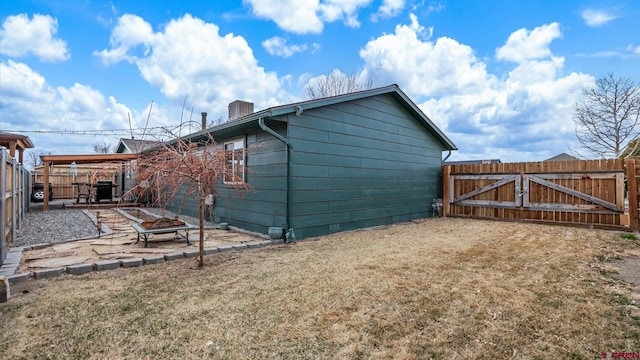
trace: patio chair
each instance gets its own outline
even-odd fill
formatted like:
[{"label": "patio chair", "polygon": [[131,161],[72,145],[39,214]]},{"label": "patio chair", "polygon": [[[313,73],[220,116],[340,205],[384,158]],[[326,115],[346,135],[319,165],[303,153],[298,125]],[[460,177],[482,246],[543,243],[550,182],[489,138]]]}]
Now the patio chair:
[{"label": "patio chair", "polygon": [[78,195],[76,200],[76,204],[78,204],[80,200],[80,198],[84,197],[86,202],[86,203],[91,204],[92,198],[92,188],[91,184],[83,184],[79,186],[79,190]]}]

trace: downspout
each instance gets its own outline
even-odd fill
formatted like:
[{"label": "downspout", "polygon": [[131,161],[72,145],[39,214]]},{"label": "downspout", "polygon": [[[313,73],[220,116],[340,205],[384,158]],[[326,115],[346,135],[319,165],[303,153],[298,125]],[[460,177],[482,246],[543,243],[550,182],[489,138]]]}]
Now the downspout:
[{"label": "downspout", "polygon": [[286,161],[287,165],[286,175],[287,179],[286,194],[286,223],[285,227],[286,235],[283,233],[284,238],[286,242],[290,236],[294,238],[293,231],[290,220],[291,200],[291,177],[290,160],[291,152],[293,149],[291,144],[289,140],[279,134],[274,130],[266,126],[264,122],[264,117],[260,117],[258,120],[258,124],[261,129],[266,132],[270,134],[285,144],[287,147]]},{"label": "downspout", "polygon": [[[436,213],[440,213],[440,212],[443,208],[443,201],[445,196],[447,196],[446,194],[442,193],[441,192],[442,198],[443,199],[433,199],[432,207],[433,211],[432,213],[432,217],[436,217]],[[445,157],[441,162],[441,171],[447,159],[451,156],[452,152],[452,150],[448,150],[448,154]],[[444,190],[444,186],[442,183],[444,180],[442,175],[441,177],[441,181],[440,188]],[[447,216],[445,215],[443,214],[443,216]]]},{"label": "downspout", "polygon": [[446,157],[442,160],[442,164],[444,164],[449,157],[451,156],[452,152],[452,150],[448,150],[448,153]]}]

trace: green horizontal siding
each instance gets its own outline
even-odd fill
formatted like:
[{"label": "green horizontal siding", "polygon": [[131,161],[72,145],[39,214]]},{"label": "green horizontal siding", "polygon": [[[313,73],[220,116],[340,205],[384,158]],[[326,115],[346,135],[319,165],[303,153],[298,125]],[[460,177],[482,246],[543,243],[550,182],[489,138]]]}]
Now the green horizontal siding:
[{"label": "green horizontal siding", "polygon": [[[233,189],[223,186],[217,199],[214,214],[220,221],[252,231],[266,233],[269,226],[284,226],[286,222],[286,190],[287,184],[286,175],[287,161],[286,145],[266,132],[259,131],[247,135],[247,144],[248,148],[246,181],[251,186],[251,190],[245,192],[243,196],[238,196]],[[269,126],[285,137],[287,132],[286,125],[281,123]]]},{"label": "green horizontal siding", "polygon": [[413,205],[405,205],[393,207],[378,207],[356,211],[338,211],[296,216],[296,228],[304,228],[310,226],[348,222],[355,222],[359,221],[380,219],[380,224],[385,224],[388,218],[395,216],[399,216],[403,214],[422,213],[427,213],[424,204],[415,204]]},{"label": "green horizontal siding", "polygon": [[331,230],[327,230],[327,225],[311,226],[307,226],[303,228],[297,228],[296,233],[296,238],[303,238],[326,235],[326,234],[334,232],[352,230],[389,224],[409,221],[414,219],[427,217],[432,215],[429,213],[418,212],[414,213],[409,213],[397,216],[389,216],[384,218],[366,219],[348,222],[343,222]]},{"label": "green horizontal siding", "polygon": [[[218,194],[215,198],[215,204],[212,219],[251,231],[266,233],[269,226],[283,226],[286,222],[286,146],[269,134],[261,131],[255,131],[246,135],[247,147],[247,170],[245,178],[251,189],[239,195],[233,187],[220,183],[217,187]],[[191,216],[198,216],[198,207],[197,200],[193,197],[178,196],[167,209],[171,211]],[[278,124],[271,127],[283,135],[286,135],[286,124]],[[234,137],[229,139],[215,139],[220,144],[238,138]]]},{"label": "green horizontal siding", "polygon": [[[370,188],[368,189],[357,188],[353,189],[331,189],[323,191],[322,194],[323,199],[327,202],[340,201],[351,199],[377,199],[381,197],[381,192],[377,189]],[[296,204],[301,203],[309,203],[318,202],[318,192],[312,189],[313,190],[298,190],[294,191],[294,196],[296,200]],[[425,188],[421,186],[411,190],[405,187],[389,188],[385,190],[384,195],[387,197],[400,197],[404,195],[408,192],[415,194]],[[439,190],[439,184],[433,184],[432,190],[435,191]]]},{"label": "green horizontal siding", "polygon": [[440,197],[441,181],[441,159],[443,146],[421,122],[414,118],[390,96],[379,96],[307,111],[300,117],[289,116],[289,136],[294,149],[292,156],[292,199],[291,210],[292,224],[298,237],[316,236],[338,231],[348,230],[431,216],[433,199]]},{"label": "green horizontal siding", "polygon": [[[290,159],[291,181],[291,223],[298,238],[322,235],[334,232],[393,223],[432,215],[431,203],[434,198],[441,197],[441,159],[443,146],[421,120],[416,119],[389,94],[306,110],[299,116],[291,114],[281,117],[288,123],[269,122],[270,126],[291,142],[293,148]],[[285,144],[259,129],[245,135],[249,148],[246,179],[253,189],[238,197],[233,189],[220,185],[213,216],[217,219],[248,230],[266,233],[269,226],[282,226],[286,225],[287,197],[287,150]],[[183,201],[183,212],[197,212],[197,204],[193,198]],[[233,139],[217,139],[219,143]]]}]

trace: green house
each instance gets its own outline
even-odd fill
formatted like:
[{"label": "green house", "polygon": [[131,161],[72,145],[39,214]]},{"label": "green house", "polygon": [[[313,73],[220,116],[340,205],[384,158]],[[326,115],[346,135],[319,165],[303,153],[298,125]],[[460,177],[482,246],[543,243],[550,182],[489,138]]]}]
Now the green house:
[{"label": "green house", "polygon": [[[212,217],[214,221],[261,233],[267,233],[270,226],[293,230],[297,239],[355,229],[405,221],[432,216],[432,200],[441,197],[442,152],[456,150],[454,143],[395,85],[358,92],[284,105],[253,112],[253,104],[240,101],[231,103],[229,109],[230,120],[208,129],[219,145],[233,151],[236,164],[247,164],[241,175],[252,189],[241,196],[223,183],[219,186]],[[188,215],[197,215],[196,199],[176,199],[170,210]],[[196,141],[203,136],[203,131],[184,137],[188,140]]]}]

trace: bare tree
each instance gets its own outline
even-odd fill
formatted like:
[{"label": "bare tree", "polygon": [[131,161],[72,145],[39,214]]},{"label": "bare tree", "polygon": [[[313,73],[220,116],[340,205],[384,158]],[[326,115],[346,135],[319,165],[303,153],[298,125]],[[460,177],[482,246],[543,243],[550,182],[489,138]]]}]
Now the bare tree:
[{"label": "bare tree", "polygon": [[107,154],[112,152],[112,145],[109,143],[105,141],[101,142],[98,142],[94,143],[93,148],[94,148],[94,152],[100,154]]},{"label": "bare tree", "polygon": [[576,127],[576,135],[581,145],[593,156],[601,158],[618,158],[622,156],[630,156],[636,153],[635,149],[626,149],[630,143],[638,145],[637,141],[633,142],[640,134],[638,123],[640,119],[640,85],[630,78],[622,77],[617,78],[610,72],[608,75],[598,79],[595,87],[586,87],[582,89],[583,101],[575,105],[573,117]]},{"label": "bare tree", "polygon": [[31,170],[34,170],[36,166],[42,165],[42,161],[40,157],[42,155],[47,155],[51,153],[43,150],[27,150],[26,154],[27,154],[25,162],[25,167]]},{"label": "bare tree", "polygon": [[[198,266],[203,267],[204,243],[204,217],[205,199],[209,196],[218,194],[217,189],[218,184],[223,181],[240,195],[242,191],[249,188],[242,175],[247,170],[244,169],[246,149],[236,150],[231,154],[222,148],[218,147],[211,135],[207,132],[207,139],[198,143],[186,141],[176,136],[175,141],[164,143],[156,150],[142,155],[135,165],[138,174],[136,178],[137,184],[130,192],[134,195],[140,197],[149,197],[152,205],[165,209],[178,195],[186,197],[192,196],[198,199],[200,236],[199,241],[200,256]],[[241,150],[241,154],[236,153]]]},{"label": "bare tree", "polygon": [[361,80],[354,74],[345,74],[337,70],[335,70],[327,75],[323,75],[310,81],[305,88],[310,99],[314,99],[338,95],[365,90],[373,88],[374,85],[372,79]]}]

